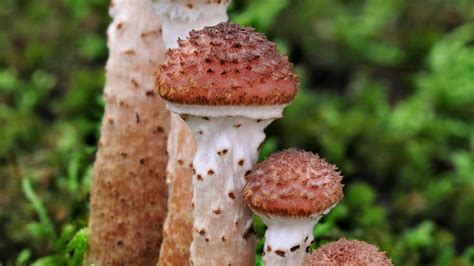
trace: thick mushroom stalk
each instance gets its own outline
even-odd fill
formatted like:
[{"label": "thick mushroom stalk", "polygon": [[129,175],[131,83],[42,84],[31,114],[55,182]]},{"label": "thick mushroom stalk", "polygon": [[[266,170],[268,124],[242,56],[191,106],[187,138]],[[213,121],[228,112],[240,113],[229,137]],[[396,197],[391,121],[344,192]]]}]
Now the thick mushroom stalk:
[{"label": "thick mushroom stalk", "polygon": [[267,227],[263,257],[266,266],[299,266],[303,262],[307,249],[313,240],[313,228],[320,218],[329,212],[343,197],[342,190],[341,177],[334,166],[326,162],[317,155],[307,152],[292,149],[271,155],[263,162],[257,165],[246,177],[247,183],[243,191],[245,199],[253,211],[262,218]]},{"label": "thick mushroom stalk", "polygon": [[[192,133],[186,124],[178,115],[171,113],[171,124],[167,148],[169,159],[167,166],[167,181],[169,189],[168,212],[164,226],[164,237],[160,255],[159,265],[189,265],[190,247],[192,236],[192,176],[190,165],[194,157],[196,146]],[[205,26],[214,25],[228,20],[226,12],[228,1],[213,1],[191,0],[178,1],[162,0],[152,0],[153,8],[162,21],[162,36],[167,49],[178,47],[177,40],[186,38],[192,29],[201,29]]]},{"label": "thick mushroom stalk", "polygon": [[166,147],[169,124],[169,115],[163,102],[154,91],[155,80],[152,75],[164,58],[166,50],[161,39],[161,23],[150,7],[148,0],[111,0],[110,13],[113,19],[107,31],[108,39],[109,57],[106,68],[106,82],[104,90],[105,111],[101,127],[99,146],[94,166],[90,197],[89,234],[88,249],[85,265],[152,265],[158,261],[160,245],[162,241],[162,230],[167,208],[167,187],[164,179],[167,159]]},{"label": "thick mushroom stalk", "polygon": [[213,27],[206,27],[202,30],[189,32],[190,38],[178,42],[178,48],[169,50],[167,62],[162,65],[158,74],[157,87],[160,94],[167,102],[167,106],[170,111],[183,117],[194,133],[197,144],[197,152],[192,166],[194,173],[193,180],[194,228],[191,249],[191,263],[195,265],[253,265],[255,256],[255,238],[252,232],[251,214],[242,199],[241,190],[243,186],[245,173],[250,170],[255,163],[258,155],[258,148],[265,137],[263,130],[273,119],[281,117],[283,109],[294,98],[297,80],[287,59],[278,53],[275,46],[253,29],[225,23],[221,23]]},{"label": "thick mushroom stalk", "polygon": [[[245,183],[244,176],[254,165],[258,157],[258,149],[265,138],[264,128],[276,118],[280,117],[284,106],[279,106],[271,108],[270,117],[260,110],[261,114],[254,114],[249,117],[239,115],[229,116],[224,112],[213,112],[206,108],[206,116],[200,115],[182,115],[193,132],[197,143],[197,150],[193,165],[193,187],[194,221],[193,242],[191,246],[191,255],[194,265],[253,265],[254,261],[253,253],[245,257],[236,258],[233,254],[238,254],[240,249],[244,248],[254,251],[254,241],[253,226],[251,213],[242,198],[241,191]],[[216,256],[216,252],[220,253],[215,263],[210,263],[209,258]],[[177,110],[172,106],[171,110]]]}]

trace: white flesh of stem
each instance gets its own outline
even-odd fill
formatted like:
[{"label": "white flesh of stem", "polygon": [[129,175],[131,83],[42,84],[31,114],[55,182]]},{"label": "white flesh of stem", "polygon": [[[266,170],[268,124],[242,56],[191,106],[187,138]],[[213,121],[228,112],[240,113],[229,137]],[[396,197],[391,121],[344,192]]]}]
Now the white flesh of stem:
[{"label": "white flesh of stem", "polygon": [[[197,150],[193,165],[194,170],[193,181],[194,192],[193,196],[194,210],[194,221],[193,242],[191,246],[191,255],[194,265],[254,265],[254,249],[255,237],[253,233],[251,212],[242,198],[241,191],[245,182],[244,177],[245,173],[253,167],[258,157],[258,148],[265,138],[264,129],[274,119],[256,120],[241,116],[231,117],[208,117],[188,116],[186,121],[194,133],[197,144]],[[247,256],[236,256],[232,253],[239,254],[242,248],[251,250]]]}]

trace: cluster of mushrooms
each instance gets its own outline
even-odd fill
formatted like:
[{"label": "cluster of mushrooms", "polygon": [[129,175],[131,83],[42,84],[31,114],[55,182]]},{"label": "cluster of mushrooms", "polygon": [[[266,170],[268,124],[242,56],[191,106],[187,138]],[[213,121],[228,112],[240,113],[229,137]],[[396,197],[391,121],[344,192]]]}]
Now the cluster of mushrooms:
[{"label": "cluster of mushrooms", "polygon": [[[221,23],[214,26],[191,32],[186,40],[178,40],[177,47],[168,51],[166,61],[157,72],[157,90],[166,103],[170,111],[181,116],[193,132],[197,143],[197,151],[191,167],[193,172],[193,240],[191,246],[191,265],[254,265],[255,237],[253,230],[252,211],[261,218],[267,226],[263,258],[266,265],[391,265],[390,260],[376,247],[360,241],[351,241],[344,239],[322,246],[309,257],[308,253],[313,237],[313,227],[323,215],[327,214],[343,197],[342,176],[335,166],[313,153],[292,149],[273,154],[260,164],[255,165],[261,145],[265,138],[264,129],[274,120],[281,117],[284,109],[296,95],[297,78],[287,57],[280,54],[275,45],[253,29],[229,23]],[[216,261],[213,255],[220,252],[223,246],[249,250],[248,255],[237,258],[230,253]]]}]

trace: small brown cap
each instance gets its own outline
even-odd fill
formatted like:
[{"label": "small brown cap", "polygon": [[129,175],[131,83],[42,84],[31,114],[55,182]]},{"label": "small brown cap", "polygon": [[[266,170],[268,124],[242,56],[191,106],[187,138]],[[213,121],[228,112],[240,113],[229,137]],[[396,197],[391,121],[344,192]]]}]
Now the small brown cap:
[{"label": "small brown cap", "polygon": [[160,68],[157,73],[157,89],[163,98],[171,103],[194,105],[276,105],[289,103],[296,95],[297,78],[293,71],[293,65],[288,62],[288,58],[278,53],[275,44],[269,42],[263,34],[257,32],[252,28],[229,23],[222,23],[198,31],[192,30],[188,39],[178,41],[179,47],[168,51],[167,60]]},{"label": "small brown cap", "polygon": [[393,265],[391,261],[384,252],[379,251],[377,247],[362,241],[354,240],[349,240],[342,238],[337,241],[328,243],[315,250],[312,255],[306,257],[302,265],[305,266],[376,266],[388,266]]},{"label": "small brown cap", "polygon": [[246,176],[247,183],[244,188],[243,193],[245,199],[250,207],[254,210],[263,214],[286,216],[292,216],[307,217],[322,214],[329,209],[343,198],[342,184],[341,183],[342,177],[335,166],[328,163],[317,155],[310,152],[301,151],[294,149],[290,149],[272,155],[263,162],[258,164],[251,173]]}]

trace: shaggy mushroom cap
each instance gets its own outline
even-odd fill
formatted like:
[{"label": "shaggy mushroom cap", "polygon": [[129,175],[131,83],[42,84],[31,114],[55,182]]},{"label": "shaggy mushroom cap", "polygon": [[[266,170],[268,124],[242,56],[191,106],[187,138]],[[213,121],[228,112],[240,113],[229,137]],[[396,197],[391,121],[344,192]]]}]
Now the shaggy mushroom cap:
[{"label": "shaggy mushroom cap", "polygon": [[303,266],[363,266],[371,265],[376,266],[388,266],[393,265],[391,261],[384,252],[379,251],[378,247],[375,246],[362,241],[354,240],[348,240],[342,237],[340,240],[328,243],[315,250],[311,256],[306,257],[303,263]]},{"label": "shaggy mushroom cap", "polygon": [[286,56],[281,55],[277,50],[275,45],[267,40],[265,36],[251,28],[229,23],[222,23],[197,31],[191,31],[187,40],[178,40],[179,48],[168,50],[166,63],[161,66],[157,75],[157,85],[159,93],[165,100],[174,104],[187,105],[222,106],[236,106],[281,105],[288,104],[296,95],[297,78],[293,71],[293,67]]},{"label": "shaggy mushroom cap", "polygon": [[257,165],[251,173],[246,176],[247,183],[243,191],[244,198],[252,209],[256,212],[269,215],[306,217],[323,214],[343,198],[342,184],[341,183],[342,177],[335,166],[327,162],[316,154],[309,152],[301,151],[294,149],[290,149],[272,155],[263,162]]}]

